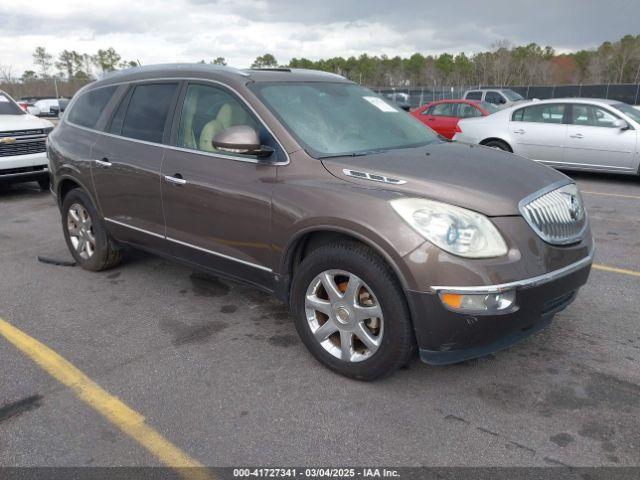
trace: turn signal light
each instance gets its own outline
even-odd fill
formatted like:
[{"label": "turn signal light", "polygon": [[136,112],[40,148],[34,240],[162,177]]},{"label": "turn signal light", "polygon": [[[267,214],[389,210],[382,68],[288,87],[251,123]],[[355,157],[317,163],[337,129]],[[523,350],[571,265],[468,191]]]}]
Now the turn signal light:
[{"label": "turn signal light", "polygon": [[445,292],[440,293],[439,296],[443,304],[453,310],[483,314],[497,313],[511,307],[515,304],[516,290],[511,290],[499,293],[461,294]]}]

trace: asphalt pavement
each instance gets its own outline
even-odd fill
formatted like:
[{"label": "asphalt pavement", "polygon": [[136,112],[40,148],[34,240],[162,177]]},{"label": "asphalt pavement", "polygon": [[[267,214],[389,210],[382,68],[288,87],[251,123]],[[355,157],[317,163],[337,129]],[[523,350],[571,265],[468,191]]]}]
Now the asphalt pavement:
[{"label": "asphalt pavement", "polygon": [[[146,423],[189,456],[206,465],[316,466],[365,465],[396,466],[550,466],[640,465],[640,179],[617,176],[573,174],[584,195],[597,245],[596,264],[621,270],[595,269],[573,305],[558,315],[550,327],[510,349],[485,358],[451,366],[435,367],[416,363],[381,381],[366,384],[341,377],[320,366],[300,343],[286,306],[250,287],[209,276],[144,253],[130,253],[120,267],[103,273],[39,263],[36,255],[70,260],[62,235],[60,220],[53,198],[32,183],[0,190],[0,317],[64,357],[105,390],[145,417]],[[161,465],[156,457],[94,410],[15,347],[0,336],[0,466],[126,466]]]}]

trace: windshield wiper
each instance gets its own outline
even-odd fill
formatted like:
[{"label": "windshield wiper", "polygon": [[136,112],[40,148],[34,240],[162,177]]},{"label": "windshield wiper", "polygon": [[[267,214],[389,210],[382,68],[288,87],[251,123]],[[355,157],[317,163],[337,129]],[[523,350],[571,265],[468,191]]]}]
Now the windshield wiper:
[{"label": "windshield wiper", "polygon": [[318,157],[323,159],[325,158],[348,157],[354,157],[368,155],[383,153],[389,151],[386,149],[381,149],[377,150],[370,150],[360,151],[349,153],[329,155]]}]

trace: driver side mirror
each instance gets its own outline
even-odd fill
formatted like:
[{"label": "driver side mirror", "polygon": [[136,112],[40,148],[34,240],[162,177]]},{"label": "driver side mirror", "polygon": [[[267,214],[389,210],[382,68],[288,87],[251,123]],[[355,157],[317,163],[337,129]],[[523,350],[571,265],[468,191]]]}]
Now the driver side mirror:
[{"label": "driver side mirror", "polygon": [[617,119],[613,121],[613,127],[617,128],[621,130],[625,130],[629,129],[629,126],[625,120],[621,119]]},{"label": "driver side mirror", "polygon": [[220,151],[235,154],[241,154],[254,155],[260,157],[268,157],[274,153],[274,149],[268,146],[260,144],[259,136],[255,129],[247,125],[239,125],[226,128],[215,135],[212,141],[212,146]]}]

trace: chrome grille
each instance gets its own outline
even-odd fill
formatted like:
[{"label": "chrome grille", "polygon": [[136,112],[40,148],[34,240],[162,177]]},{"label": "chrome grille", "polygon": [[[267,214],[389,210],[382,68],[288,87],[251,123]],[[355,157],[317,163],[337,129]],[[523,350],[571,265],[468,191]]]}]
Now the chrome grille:
[{"label": "chrome grille", "polygon": [[32,130],[8,131],[0,132],[0,157],[23,155],[38,153],[42,153],[46,151],[46,141],[48,130],[40,129],[34,129]]},{"label": "chrome grille", "polygon": [[524,218],[538,235],[545,241],[552,244],[563,245],[579,242],[587,222],[587,217],[581,197],[576,184],[570,184],[541,194],[536,194],[520,202],[520,210]]}]

